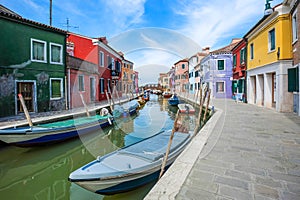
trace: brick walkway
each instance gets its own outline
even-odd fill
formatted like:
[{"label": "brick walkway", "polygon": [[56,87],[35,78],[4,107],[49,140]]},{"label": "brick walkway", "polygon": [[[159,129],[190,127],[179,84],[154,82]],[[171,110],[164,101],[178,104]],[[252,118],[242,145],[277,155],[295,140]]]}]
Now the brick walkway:
[{"label": "brick walkway", "polygon": [[280,199],[284,200],[289,199],[300,199],[300,117],[290,113],[278,113],[272,110],[266,109],[252,105],[240,103],[238,104],[231,100],[218,100],[214,99],[212,104],[219,109],[216,114],[194,139],[191,144],[176,161],[163,177],[150,192],[145,199],[256,199]]}]

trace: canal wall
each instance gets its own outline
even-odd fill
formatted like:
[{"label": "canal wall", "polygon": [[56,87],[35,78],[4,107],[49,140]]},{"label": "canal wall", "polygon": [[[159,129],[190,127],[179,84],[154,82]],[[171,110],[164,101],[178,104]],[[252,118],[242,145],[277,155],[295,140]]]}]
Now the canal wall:
[{"label": "canal wall", "polygon": [[189,145],[147,195],[145,200],[156,199],[285,199],[299,199],[300,191],[300,117],[290,113],[278,113],[274,110],[236,102],[230,99],[212,99],[211,105],[215,107],[216,112],[201,130]]},{"label": "canal wall", "polygon": [[[80,116],[86,116],[86,111],[84,107],[78,107],[80,108],[69,109],[71,110],[53,111],[48,112],[30,113],[30,114],[33,124],[38,124],[67,119]],[[8,128],[16,126],[23,126],[28,125],[28,121],[27,121],[25,116],[23,112],[21,114],[9,117],[6,117],[0,118],[0,129]],[[109,105],[108,101],[101,101],[100,103],[87,105],[90,114],[98,112],[103,108],[107,108],[110,109],[110,105]],[[115,103],[115,104],[124,103],[132,100],[137,98],[143,94],[139,94],[132,97],[133,96],[128,96],[120,97],[120,99],[113,99]]]}]

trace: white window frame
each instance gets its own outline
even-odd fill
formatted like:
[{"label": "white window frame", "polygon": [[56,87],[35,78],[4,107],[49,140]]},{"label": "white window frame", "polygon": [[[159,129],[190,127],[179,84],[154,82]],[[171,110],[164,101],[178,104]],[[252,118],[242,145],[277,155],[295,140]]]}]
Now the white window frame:
[{"label": "white window frame", "polygon": [[[226,69],[226,60],[224,59],[216,59],[216,70],[219,71],[225,71]],[[218,67],[218,62],[219,60],[223,60],[224,62],[224,69],[223,70],[219,70]]]},{"label": "white window frame", "polygon": [[[63,63],[63,46],[60,44],[50,42],[50,62],[51,64],[55,64],[62,65]],[[55,46],[60,47],[60,62],[56,62],[52,61],[52,46]]]},{"label": "white window frame", "polygon": [[[270,52],[274,52],[276,49],[276,32],[275,28],[272,28],[272,29],[268,31],[268,51]],[[271,49],[272,44],[270,43],[272,42],[271,37],[271,32],[274,31],[274,49]]]},{"label": "white window frame", "polygon": [[104,52],[100,51],[99,55],[100,53],[100,62],[99,63],[100,67],[104,67]]},{"label": "white window frame", "polygon": [[[226,85],[225,81],[216,81],[216,93],[225,93],[226,90],[225,87],[226,86],[225,83]],[[218,89],[218,83],[223,83],[223,92],[219,92]]]},{"label": "white window frame", "polygon": [[292,43],[296,43],[294,42],[298,41],[298,32],[299,34],[298,25],[298,21],[299,19],[297,17],[297,10],[295,10],[292,16]]},{"label": "white window frame", "polygon": [[[35,62],[46,63],[47,63],[47,42],[45,41],[40,40],[32,38],[31,39],[31,61]],[[33,43],[36,42],[43,43],[45,45],[44,48],[44,60],[37,60],[33,58]]]},{"label": "white window frame", "polygon": [[[64,97],[63,90],[63,79],[61,78],[50,78],[50,100],[58,100],[63,98]],[[60,81],[60,89],[61,95],[62,96],[53,98],[52,95],[52,80],[54,80],[58,81],[56,80]]]}]

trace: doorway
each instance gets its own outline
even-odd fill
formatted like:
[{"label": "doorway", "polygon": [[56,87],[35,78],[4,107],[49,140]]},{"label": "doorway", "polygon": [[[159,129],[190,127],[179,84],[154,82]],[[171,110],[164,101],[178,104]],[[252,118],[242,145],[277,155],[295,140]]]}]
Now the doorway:
[{"label": "doorway", "polygon": [[[34,82],[17,82],[17,91],[16,95],[21,94],[22,94],[24,101],[28,111],[31,112],[35,112],[34,105]],[[17,101],[17,113],[24,112],[23,108],[18,97],[16,97]]]}]

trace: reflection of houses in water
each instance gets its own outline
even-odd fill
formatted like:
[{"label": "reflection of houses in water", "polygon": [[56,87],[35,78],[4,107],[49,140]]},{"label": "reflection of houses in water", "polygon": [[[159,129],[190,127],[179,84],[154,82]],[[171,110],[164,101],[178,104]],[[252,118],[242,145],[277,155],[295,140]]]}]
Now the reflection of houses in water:
[{"label": "reflection of houses in water", "polygon": [[[17,151],[13,148],[2,149],[2,154],[6,154],[8,156],[2,156],[0,162],[0,167],[1,171],[0,176],[0,191],[2,199],[70,199],[70,182],[68,181],[68,177],[71,172],[94,159],[95,159],[95,155],[103,155],[113,151],[116,149],[107,137],[103,137],[104,133],[96,134],[89,134],[76,140],[70,141],[70,142],[49,147],[25,149],[21,149]],[[14,160],[10,158],[14,156]]]}]

